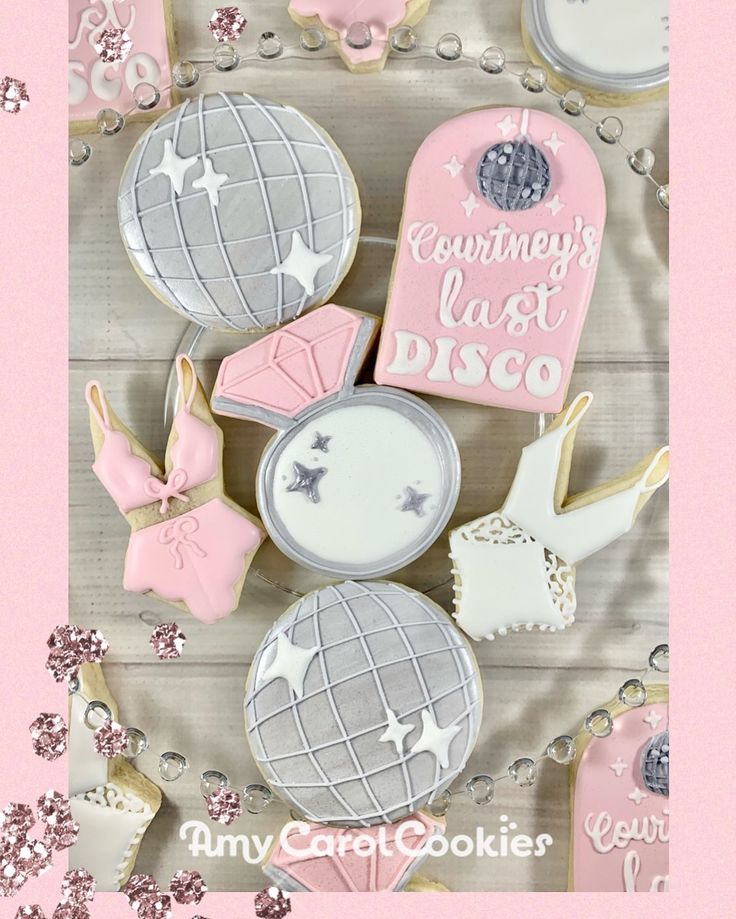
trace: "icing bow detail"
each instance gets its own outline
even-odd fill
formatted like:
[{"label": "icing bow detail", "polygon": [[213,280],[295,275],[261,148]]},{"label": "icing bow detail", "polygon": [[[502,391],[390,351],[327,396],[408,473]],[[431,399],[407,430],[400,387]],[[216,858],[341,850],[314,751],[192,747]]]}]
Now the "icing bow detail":
[{"label": "icing bow detail", "polygon": [[195,540],[191,538],[199,528],[199,522],[192,516],[184,516],[175,520],[163,529],[159,536],[159,542],[164,545],[168,545],[170,553],[174,559],[176,570],[182,570],[184,563],[182,549],[188,549],[199,558],[206,558],[207,554]]},{"label": "icing bow detail", "polygon": [[147,479],[143,485],[144,492],[150,497],[161,501],[160,514],[168,512],[170,500],[174,498],[188,503],[190,498],[181,492],[185,488],[187,481],[187,474],[184,469],[178,468],[173,470],[165,481],[153,476]]}]

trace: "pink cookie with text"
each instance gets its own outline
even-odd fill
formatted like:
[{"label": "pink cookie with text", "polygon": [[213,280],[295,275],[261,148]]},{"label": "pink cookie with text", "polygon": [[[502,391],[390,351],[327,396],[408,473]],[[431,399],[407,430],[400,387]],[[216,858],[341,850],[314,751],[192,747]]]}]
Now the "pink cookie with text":
[{"label": "pink cookie with text", "polygon": [[575,891],[614,892],[663,892],[669,890],[669,724],[668,691],[667,686],[649,686],[647,702],[640,707],[628,708],[619,703],[607,707],[614,715],[613,733],[608,737],[592,737],[578,754],[572,775],[572,824],[570,889]]},{"label": "pink cookie with text", "polygon": [[466,113],[441,125],[423,142],[410,168],[388,303],[375,374],[377,382],[455,399],[525,411],[555,413],[562,409],[594,284],[606,212],[605,188],[599,164],[590,146],[573,127],[541,111],[513,108],[492,108]]},{"label": "pink cookie with text", "polygon": [[[68,70],[69,96],[69,120],[80,127],[94,120],[101,109],[110,108],[124,114],[136,106],[134,92],[137,85],[147,82],[161,91],[161,100],[156,108],[156,114],[172,104],[171,90],[162,88],[170,85],[174,43],[170,0],[69,0],[69,47]],[[111,63],[103,63],[94,47],[101,34],[108,29],[124,29],[133,43],[127,60]]]}]

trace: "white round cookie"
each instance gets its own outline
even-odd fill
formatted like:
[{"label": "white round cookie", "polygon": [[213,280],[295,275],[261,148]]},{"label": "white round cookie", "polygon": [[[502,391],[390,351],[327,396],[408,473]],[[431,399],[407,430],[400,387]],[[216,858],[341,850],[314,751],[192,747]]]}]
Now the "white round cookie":
[{"label": "white round cookie", "polygon": [[162,301],[202,327],[240,332],[260,331],[275,327],[328,300],[350,268],[358,241],[361,215],[357,186],[344,156],[324,130],[298,110],[248,94],[218,93],[197,97],[166,113],[141,136],[124,169],[117,201],[122,238],[135,269]]}]

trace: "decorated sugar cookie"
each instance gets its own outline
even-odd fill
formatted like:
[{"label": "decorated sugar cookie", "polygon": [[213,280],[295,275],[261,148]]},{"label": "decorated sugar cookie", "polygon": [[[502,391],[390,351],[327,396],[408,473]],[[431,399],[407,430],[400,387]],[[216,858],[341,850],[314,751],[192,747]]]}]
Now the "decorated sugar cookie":
[{"label": "decorated sugar cookie", "polygon": [[554,631],[572,624],[576,607],[575,566],[631,529],[640,511],[656,490],[667,481],[669,470],[669,447],[663,447],[653,452],[621,477],[574,496],[566,494],[577,427],[593,400],[591,392],[578,395],[541,437],[524,448],[511,488],[502,509],[469,522],[450,534],[450,549],[455,579],[455,617],[459,626],[475,640],[535,628]]},{"label": "decorated sugar cookie", "polygon": [[344,157],[324,130],[294,108],[246,94],[215,93],[189,100],[165,115],[141,136],[124,169],[119,192],[118,207],[122,238],[135,269],[159,299],[198,325],[232,331],[257,331],[277,326],[299,316],[305,309],[328,300],[350,268],[359,236],[360,210],[357,187]]},{"label": "decorated sugar cookie", "polygon": [[[159,89],[162,97],[155,110],[155,117],[172,103],[171,77],[172,62],[177,60],[170,0],[69,0],[69,54],[68,73],[69,95],[69,118],[73,132],[84,132],[96,129],[96,116],[101,109],[111,108],[124,115],[137,107],[133,93],[139,84],[147,83]],[[111,59],[107,53],[99,54],[100,39],[117,34],[124,29],[121,43],[125,48],[122,60]],[[141,111],[135,111],[134,117],[146,117]]]},{"label": "decorated sugar cookie", "polygon": [[[328,40],[337,42],[337,49],[341,57],[350,70],[355,73],[363,73],[381,70],[384,66],[390,50],[389,40],[391,31],[401,25],[412,26],[418,23],[428,12],[431,0],[290,0],[288,10],[293,20],[303,28],[317,27],[324,30]],[[370,26],[372,41],[367,48],[352,47],[346,40],[351,27],[357,23],[364,23]]]},{"label": "decorated sugar cookie", "polygon": [[281,889],[290,891],[333,892],[368,892],[404,890],[427,857],[425,848],[429,839],[446,831],[444,821],[421,811],[394,824],[363,828],[359,830],[331,827],[320,824],[294,824],[274,846],[263,866],[264,873]]},{"label": "decorated sugar cookie", "polygon": [[123,584],[126,590],[154,595],[159,599],[185,609],[203,622],[211,623],[228,615],[237,607],[248,567],[264,536],[258,520],[237,505],[225,494],[222,471],[223,434],[215,423],[190,358],[180,354],[176,362],[179,385],[179,404],[168,441],[164,470],[114,414],[99,383],[90,381],[86,389],[95,454],[94,471],[132,528],[126,557]]},{"label": "decorated sugar cookie", "polygon": [[223,360],[213,392],[212,407],[216,413],[259,421],[279,430],[266,448],[258,470],[257,493],[259,511],[271,538],[284,553],[305,566],[338,577],[375,577],[397,570],[422,554],[441,534],[456,504],[460,479],[460,461],[455,443],[444,421],[423,402],[399,390],[374,386],[355,386],[355,380],[379,324],[375,318],[330,303]]},{"label": "decorated sugar cookie", "polygon": [[423,142],[410,168],[386,314],[375,371],[376,382],[471,402],[534,412],[558,412],[563,405],[596,274],[606,210],[605,191],[599,164],[589,145],[573,126],[539,110],[492,108],[465,113],[441,125]]},{"label": "decorated sugar cookie", "polygon": [[396,822],[422,808],[461,772],[476,742],[482,713],[481,682],[470,647],[443,610],[421,594],[395,583],[346,581],[309,594],[281,615],[258,649],[248,676],[245,703],[246,732],[255,759],[273,790],[308,820],[344,828]]},{"label": "decorated sugar cookie", "polygon": [[664,892],[669,890],[669,732],[668,687],[648,686],[648,701],[641,707],[629,708],[617,700],[605,707],[614,715],[613,732],[609,737],[595,737],[588,734],[577,738],[577,757],[571,769],[571,851],[569,885],[570,891],[619,892]]},{"label": "decorated sugar cookie", "polygon": [[162,797],[160,790],[121,756],[109,760],[98,754],[93,747],[93,730],[85,724],[86,699],[99,701],[108,706],[114,720],[118,720],[118,706],[108,690],[99,664],[83,664],[79,671],[80,691],[69,696],[69,795],[72,814],[80,829],[77,841],[69,852],[69,868],[85,868],[94,876],[98,891],[116,891],[125,885],[132,871],[143,836],[161,805]]},{"label": "decorated sugar cookie", "polygon": [[570,88],[582,89],[589,100],[603,104],[624,104],[646,98],[667,89],[669,67],[669,0],[524,0],[522,22],[523,40],[531,59],[547,69],[552,86],[562,92]]}]

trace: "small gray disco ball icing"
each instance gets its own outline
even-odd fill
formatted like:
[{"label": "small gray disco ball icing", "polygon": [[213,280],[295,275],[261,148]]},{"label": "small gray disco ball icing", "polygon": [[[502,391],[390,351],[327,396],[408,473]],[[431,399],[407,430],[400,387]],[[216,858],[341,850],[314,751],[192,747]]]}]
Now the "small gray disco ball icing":
[{"label": "small gray disco ball icing", "polygon": [[297,109],[245,94],[216,93],[190,100],[165,114],[141,136],[124,169],[117,203],[122,237],[134,267],[161,300],[196,323],[211,328],[236,331],[257,331],[281,325],[329,298],[350,268],[359,236],[360,208],[356,184],[345,158],[326,133]]},{"label": "small gray disco ball icing", "polygon": [[667,730],[656,735],[648,741],[641,753],[640,767],[644,783],[650,792],[669,797],[669,774],[670,752],[669,731]]},{"label": "small gray disco ball icing", "polygon": [[524,138],[520,140],[501,142],[493,145],[482,155],[477,168],[477,181],[480,192],[491,204],[503,211],[520,211],[532,208],[544,198],[549,190],[551,182],[550,169],[547,159],[538,147]]},{"label": "small gray disco ball icing", "polygon": [[462,771],[476,742],[482,715],[481,681],[469,645],[444,611],[421,594],[396,583],[347,581],[309,594],[279,617],[258,650],[249,674],[245,700],[246,729],[253,755],[272,789],[309,820],[345,827],[366,826],[397,821],[424,806]]}]

